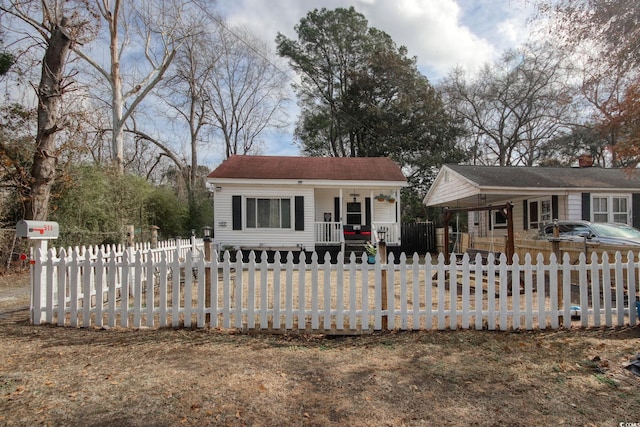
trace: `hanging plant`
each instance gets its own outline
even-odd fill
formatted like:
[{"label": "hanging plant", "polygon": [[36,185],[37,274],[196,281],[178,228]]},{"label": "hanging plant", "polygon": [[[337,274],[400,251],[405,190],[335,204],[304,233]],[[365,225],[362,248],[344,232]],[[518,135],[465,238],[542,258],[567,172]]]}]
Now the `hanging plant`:
[{"label": "hanging plant", "polygon": [[388,196],[381,194],[380,194],[376,196],[376,200],[380,202],[382,202],[387,199]]},{"label": "hanging plant", "polygon": [[395,198],[393,197],[389,197],[388,200],[389,203],[395,203]]}]

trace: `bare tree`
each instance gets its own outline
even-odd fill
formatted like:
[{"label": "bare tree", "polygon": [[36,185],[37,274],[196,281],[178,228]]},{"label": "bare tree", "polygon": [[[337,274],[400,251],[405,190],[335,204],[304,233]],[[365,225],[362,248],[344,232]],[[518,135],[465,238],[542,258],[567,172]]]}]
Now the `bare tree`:
[{"label": "bare tree", "polygon": [[283,106],[286,100],[286,89],[287,76],[274,64],[277,60],[264,44],[246,31],[231,28],[219,17],[207,11],[196,24],[204,31],[194,31],[192,37],[185,38],[172,67],[161,87],[161,97],[164,103],[170,107],[169,114],[172,122],[183,124],[188,131],[188,153],[182,163],[175,165],[184,172],[188,187],[196,182],[198,167],[198,147],[208,144],[211,139],[219,135],[224,139],[225,156],[256,152],[261,136],[269,129],[276,129],[283,125]]},{"label": "bare tree", "polygon": [[[108,27],[109,53],[109,61],[104,64],[97,61],[98,55],[91,55],[77,46],[73,50],[95,69],[108,85],[110,96],[112,142],[111,147],[113,164],[122,172],[125,164],[123,147],[125,124],[139,105],[162,79],[174,58],[185,34],[184,22],[181,17],[184,9],[189,7],[189,3],[172,0],[157,0],[141,2],[130,0],[95,0],[102,20]],[[138,57],[124,58],[126,49],[133,51],[136,46],[143,53]]]},{"label": "bare tree", "polygon": [[171,108],[167,113],[173,121],[183,124],[188,128],[188,140],[190,161],[185,158],[180,158],[165,145],[158,141],[158,145],[163,147],[165,154],[174,161],[176,167],[180,172],[188,188],[192,187],[196,181],[198,168],[198,145],[204,144],[203,138],[204,134],[211,131],[211,115],[209,109],[209,96],[206,84],[212,80],[214,69],[217,64],[217,58],[213,56],[208,45],[215,42],[207,35],[206,28],[209,22],[206,16],[200,18],[198,24],[203,31],[197,32],[191,37],[185,39],[181,49],[178,53],[171,71],[161,86],[161,97],[163,102]]},{"label": "bare tree", "polygon": [[284,126],[283,107],[286,100],[286,88],[288,77],[276,65],[277,60],[264,43],[247,31],[237,28],[230,28],[221,18],[206,12],[198,25],[207,30],[194,33],[193,37],[185,40],[167,79],[163,84],[163,100],[171,109],[173,118],[185,124],[189,131],[190,171],[190,181],[194,181],[198,163],[198,145],[206,144],[215,133],[224,139],[225,158],[235,154],[245,154],[257,151],[260,139],[267,130]]},{"label": "bare tree", "polygon": [[210,112],[212,116],[212,124],[224,137],[226,157],[236,154],[245,154],[256,151],[261,137],[267,129],[285,126],[283,119],[283,107],[287,99],[285,88],[289,77],[275,65],[276,59],[263,42],[245,30],[238,28],[230,29],[221,19],[216,19],[214,37],[208,45],[207,56],[215,60],[210,79],[205,82]]},{"label": "bare tree", "polygon": [[609,145],[612,166],[621,166],[616,147],[620,142],[616,126],[612,125],[616,120],[618,108],[624,101],[624,95],[637,81],[640,71],[640,3],[635,0],[619,0],[615,1],[603,0],[536,0],[542,29],[553,36],[558,49],[562,51],[576,65],[578,76],[581,80],[581,92],[584,110],[592,115],[584,120],[590,125],[592,132],[600,133],[604,144]]},{"label": "bare tree", "polygon": [[588,62],[597,64],[607,69],[609,74],[618,73],[629,70],[637,70],[640,65],[640,3],[636,0],[592,0],[588,1],[580,0],[535,0],[542,18],[541,22],[543,29],[553,34],[556,44],[568,54],[578,51],[585,55]]},{"label": "bare tree", "polygon": [[25,211],[23,216],[27,219],[45,220],[48,215],[51,188],[55,179],[58,156],[56,134],[67,125],[62,110],[63,95],[71,82],[66,80],[65,69],[70,53],[76,42],[81,42],[85,36],[91,33],[87,31],[93,23],[91,8],[83,1],[72,2],[40,1],[5,1],[0,4],[0,10],[5,17],[13,18],[20,23],[15,30],[17,34],[25,34],[24,24],[36,32],[28,34],[29,38],[40,37],[44,50],[41,66],[40,80],[36,90],[38,104],[37,111],[37,131],[35,137],[35,147],[31,169],[29,191],[24,203]]},{"label": "bare tree", "polygon": [[203,147],[209,147],[222,136],[226,156],[255,152],[261,136],[267,129],[281,127],[287,77],[274,64],[275,60],[264,45],[247,32],[229,28],[220,17],[215,16],[208,9],[202,8],[199,18],[191,18],[193,26],[201,29],[184,38],[181,48],[159,89],[158,95],[169,109],[166,113],[173,126],[184,129],[184,147],[176,147],[174,143],[163,142],[161,137],[155,137],[138,129],[133,130],[137,137],[152,140],[162,151],[163,155],[172,160],[175,166],[174,176],[181,179],[182,183],[176,182],[177,188],[184,188],[189,202],[189,216],[194,219],[200,209],[196,200],[202,192],[205,173],[199,165],[200,152]]},{"label": "bare tree", "polygon": [[469,138],[468,148],[473,152],[473,163],[507,165],[534,165],[540,156],[540,147],[543,142],[557,136],[569,122],[573,112],[571,87],[568,83],[568,76],[559,58],[547,49],[536,50],[510,50],[495,64],[485,66],[477,77],[468,79],[462,71],[457,70],[450,74],[441,87],[447,103],[455,115],[467,125]]}]

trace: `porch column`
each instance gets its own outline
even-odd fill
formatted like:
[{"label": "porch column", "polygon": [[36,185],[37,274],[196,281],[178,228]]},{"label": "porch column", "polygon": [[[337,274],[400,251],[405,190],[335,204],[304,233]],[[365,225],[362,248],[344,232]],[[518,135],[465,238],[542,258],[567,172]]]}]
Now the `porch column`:
[{"label": "porch column", "polygon": [[346,250],[346,246],[344,238],[344,224],[342,220],[344,208],[343,207],[343,190],[341,187],[339,190],[340,218],[336,218],[336,221],[340,222],[340,227],[343,233],[340,239],[341,243],[341,251],[344,256]]},{"label": "porch column", "polygon": [[401,234],[401,208],[400,210],[401,199],[400,188],[399,188],[395,191],[397,191],[396,204],[396,216],[395,221],[397,234],[396,239],[396,243],[400,242]]},{"label": "porch column", "polygon": [[371,190],[370,195],[370,205],[371,231],[372,235],[371,236],[371,243],[375,243],[373,238],[374,226],[374,211],[375,211],[374,207],[375,201],[374,194],[373,190]]}]

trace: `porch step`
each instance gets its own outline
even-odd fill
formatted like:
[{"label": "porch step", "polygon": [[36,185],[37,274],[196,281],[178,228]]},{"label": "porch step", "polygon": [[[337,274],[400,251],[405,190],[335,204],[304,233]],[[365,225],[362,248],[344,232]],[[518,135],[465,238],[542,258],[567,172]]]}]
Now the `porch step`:
[{"label": "porch step", "polygon": [[367,242],[366,240],[352,240],[345,243],[345,254],[344,259],[348,261],[350,258],[352,253],[354,252],[359,263],[363,252],[365,252],[365,246]]}]

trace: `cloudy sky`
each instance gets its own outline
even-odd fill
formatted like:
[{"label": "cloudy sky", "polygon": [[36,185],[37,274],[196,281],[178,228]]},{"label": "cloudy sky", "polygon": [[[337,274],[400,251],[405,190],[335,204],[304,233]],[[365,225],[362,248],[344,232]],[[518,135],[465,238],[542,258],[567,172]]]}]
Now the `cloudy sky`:
[{"label": "cloudy sky", "polygon": [[[516,46],[526,41],[529,33],[527,21],[532,9],[525,0],[305,0],[217,0],[218,9],[232,25],[243,25],[268,42],[273,42],[278,32],[292,38],[296,38],[294,27],[311,9],[324,7],[328,9],[353,6],[366,17],[370,25],[388,33],[397,44],[407,46],[410,56],[417,56],[419,69],[435,84],[455,67],[460,66],[470,71],[497,57],[507,48]],[[279,155],[298,155],[298,150],[291,142],[291,134],[296,118],[295,101],[291,110],[289,134],[269,136],[263,150],[264,154]]]},{"label": "cloudy sky", "polygon": [[522,43],[528,37],[527,18],[531,10],[525,0],[314,0],[219,0],[217,4],[230,23],[244,25],[268,41],[274,40],[278,31],[291,38],[295,38],[294,26],[312,9],[324,7],[328,9],[353,6],[368,19],[369,25],[387,32],[396,43],[408,47],[410,56],[417,56],[421,71],[431,80],[435,82],[457,65],[473,69],[498,55],[506,48]]}]

